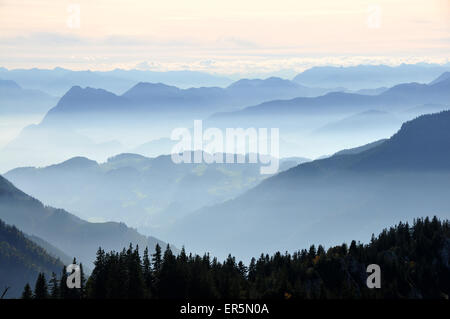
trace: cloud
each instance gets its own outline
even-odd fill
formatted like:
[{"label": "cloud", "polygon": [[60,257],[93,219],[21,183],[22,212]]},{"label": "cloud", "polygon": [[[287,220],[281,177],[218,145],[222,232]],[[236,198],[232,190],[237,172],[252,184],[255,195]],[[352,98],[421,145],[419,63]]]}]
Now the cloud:
[{"label": "cloud", "polygon": [[0,38],[0,42],[3,44],[16,45],[53,45],[59,45],[82,44],[86,44],[89,42],[84,38],[70,34],[55,33],[45,32],[40,32],[38,33],[32,33],[27,35],[23,35],[12,37],[4,37]]},{"label": "cloud", "polygon": [[216,44],[220,47],[227,47],[231,46],[235,48],[247,48],[256,49],[261,48],[261,46],[255,42],[243,38],[235,37],[221,37],[217,39]]}]

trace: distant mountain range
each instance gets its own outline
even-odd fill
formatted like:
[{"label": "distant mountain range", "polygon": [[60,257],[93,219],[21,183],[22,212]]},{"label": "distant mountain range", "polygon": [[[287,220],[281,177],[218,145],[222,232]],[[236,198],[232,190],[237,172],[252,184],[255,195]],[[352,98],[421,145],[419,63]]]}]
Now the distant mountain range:
[{"label": "distant mountain range", "polygon": [[40,114],[44,115],[50,108],[54,106],[58,99],[58,98],[38,90],[24,89],[15,82],[11,80],[0,80],[0,115],[4,116],[9,115],[23,115],[28,116],[32,114]]},{"label": "distant mountain range", "polygon": [[139,83],[120,96],[103,89],[72,87],[47,114],[40,124],[27,127],[1,151],[0,162],[3,171],[17,166],[40,165],[47,165],[70,157],[81,156],[103,160],[108,156],[122,152],[127,152],[148,141],[170,136],[173,129],[177,127],[192,127],[194,119],[201,119],[221,110],[235,110],[246,105],[263,102],[267,99],[290,98],[300,95],[321,94],[329,90],[323,89],[309,89],[287,80],[276,78],[262,80],[240,80],[226,88],[210,87],[183,89],[159,83]]},{"label": "distant mountain range", "polygon": [[450,72],[446,72],[442,74],[437,78],[430,83],[431,84],[435,84],[450,79]]},{"label": "distant mountain range", "polygon": [[450,215],[450,200],[448,193],[450,186],[450,111],[426,115],[404,124],[398,132],[388,140],[370,146],[357,153],[352,152],[302,164],[268,179],[237,198],[218,205],[204,208],[187,216],[172,229],[171,236],[177,243],[200,252],[210,251],[223,256],[233,251],[243,258],[257,252],[295,249],[300,245],[307,245],[321,241],[328,245],[354,238],[368,242],[368,234],[375,232],[384,224],[394,224],[396,219],[410,220],[421,215],[431,213],[447,219]]},{"label": "distant mountain range", "polygon": [[83,125],[82,119],[101,114],[103,121],[108,119],[111,115],[118,114],[129,117],[134,116],[166,114],[175,114],[181,118],[191,114],[190,119],[194,116],[203,116],[224,110],[234,110],[247,105],[275,99],[286,99],[301,96],[318,96],[330,91],[326,89],[310,89],[290,81],[277,78],[270,78],[263,80],[239,80],[226,88],[212,87],[207,87],[183,89],[160,83],[148,83],[140,82],[120,96],[114,94],[103,89],[83,88],[75,85],[63,96],[55,107],[49,111],[43,122],[44,125],[67,122],[65,117],[70,116],[73,121],[77,116],[81,116],[80,123],[75,121],[74,125]]},{"label": "distant mountain range", "polygon": [[109,250],[120,250],[131,243],[137,244],[143,249],[147,246],[152,251],[157,243],[165,246],[165,243],[153,237],[146,237],[122,223],[109,222],[99,223],[90,223],[71,214],[64,210],[45,206],[39,201],[21,191],[0,175],[0,219],[9,224],[14,225],[29,235],[38,236],[66,254],[75,257],[89,267],[95,258],[95,254],[99,246]]},{"label": "distant mountain range", "polygon": [[[163,235],[166,228],[172,223],[194,210],[204,206],[222,202],[235,197],[254,186],[267,176],[260,174],[260,164],[216,164],[175,164],[169,155],[150,158],[135,154],[120,154],[101,164],[83,157],[76,157],[62,163],[42,168],[17,168],[5,174],[6,178],[28,193],[53,206],[65,208],[83,218],[100,221],[106,220],[123,221],[130,225],[138,227],[141,232]],[[308,160],[300,158],[289,158],[280,162],[280,170],[285,170]]]},{"label": "distant mountain range", "polygon": [[[207,87],[183,89],[159,83],[139,83],[120,96],[103,89],[72,87],[47,114],[40,124],[27,127],[0,152],[0,166],[3,171],[18,166],[48,165],[75,156],[82,156],[102,161],[112,154],[133,151],[150,140],[167,139],[176,127],[192,128],[194,119],[205,119],[205,127],[225,128],[230,127],[280,127],[282,145],[280,151],[281,157],[294,156],[317,157],[317,145],[321,146],[321,153],[334,153],[340,149],[367,143],[375,139],[387,138],[395,132],[395,125],[385,125],[382,118],[370,117],[377,130],[373,135],[368,126],[362,125],[357,128],[347,121],[353,127],[345,129],[355,134],[356,138],[351,145],[348,140],[338,139],[343,134],[338,134],[323,142],[311,138],[310,133],[348,117],[361,118],[361,114],[370,110],[387,112],[399,118],[399,123],[421,114],[419,106],[432,105],[450,105],[450,79],[443,77],[431,84],[405,83],[383,90],[377,96],[342,92],[331,92],[321,96],[304,97],[309,94],[320,94],[328,89],[310,89],[288,80],[273,78],[262,80],[240,80],[225,88]],[[157,155],[149,147],[165,149],[168,145],[147,145],[146,154]],[[416,108],[414,112],[407,111]]]},{"label": "distant mountain range", "polygon": [[61,96],[74,85],[102,88],[111,91],[117,94],[121,94],[138,82],[161,82],[176,86],[182,87],[219,86],[223,87],[232,83],[232,80],[223,76],[218,76],[203,72],[189,71],[170,71],[164,72],[141,70],[127,70],[117,69],[110,71],[74,71],[58,67],[53,69],[15,69],[9,70],[5,68],[0,68],[0,78],[14,80],[25,88],[40,90],[56,96]]},{"label": "distant mountain range", "polygon": [[281,115],[288,114],[291,116],[295,114],[306,114],[339,113],[361,111],[365,111],[371,108],[376,110],[397,111],[405,108],[409,106],[416,106],[422,104],[431,103],[450,104],[450,79],[444,79],[432,84],[406,83],[397,85],[384,91],[378,95],[365,95],[341,92],[335,92],[329,93],[323,96],[309,98],[301,97],[288,100],[269,101],[258,105],[245,108],[239,111],[214,115],[213,118],[228,117],[274,115]]},{"label": "distant mountain range", "polygon": [[[308,97],[308,89],[289,81],[276,78],[270,78],[265,80],[241,80],[224,89],[211,87],[203,88],[194,88],[185,90],[159,83],[139,83],[120,96],[101,89],[74,87],[69,90],[43,120],[43,124],[67,122],[66,114],[77,124],[74,117],[83,115],[85,117],[102,114],[102,121],[107,120],[110,115],[117,113],[127,116],[144,113],[155,114],[161,113],[166,114],[174,113],[181,116],[186,113],[190,113],[194,115],[206,115],[210,113],[234,109],[255,103],[264,103],[233,112],[222,114],[222,116],[243,115],[261,115],[260,112],[283,114],[304,113],[302,114],[325,112],[339,113],[353,111],[363,111],[368,108],[392,110],[429,103],[450,103],[450,79],[443,79],[431,84],[408,83],[400,84],[388,89],[377,95],[368,95],[340,92],[334,92],[315,97]],[[326,88],[320,90],[319,94],[327,92]]]},{"label": "distant mountain range", "polygon": [[[185,70],[181,71],[168,71],[164,72],[134,69],[130,70],[117,69],[109,71],[74,71],[57,67],[53,69],[12,69],[0,68],[0,78],[12,80],[16,82],[21,86],[28,89],[36,89],[57,96],[61,96],[73,86],[103,88],[116,94],[121,94],[138,82],[146,82],[161,83],[182,88],[197,87],[209,87],[213,86],[224,87],[228,86],[234,81],[227,76],[210,74],[203,72]],[[426,64],[403,64],[398,66],[376,65],[364,65],[345,67],[335,67],[327,66],[310,68],[294,77],[294,82],[308,87],[345,88],[350,90],[373,89],[385,86],[390,87],[400,83],[409,82],[415,82],[428,83],[444,72],[450,71],[450,65]]]},{"label": "distant mountain range", "polygon": [[360,89],[354,92],[353,93],[365,95],[378,95],[389,89],[388,87],[378,87],[380,88],[368,89]]},{"label": "distant mountain range", "polygon": [[335,67],[331,66],[315,67],[309,69],[297,75],[293,81],[306,86],[315,87],[344,87],[350,90],[371,89],[382,87],[389,87],[394,86],[400,83],[411,82],[428,83],[444,72],[450,71],[450,64],[441,65],[420,63],[418,64],[402,64],[398,66],[376,65],[363,65],[344,67]]}]

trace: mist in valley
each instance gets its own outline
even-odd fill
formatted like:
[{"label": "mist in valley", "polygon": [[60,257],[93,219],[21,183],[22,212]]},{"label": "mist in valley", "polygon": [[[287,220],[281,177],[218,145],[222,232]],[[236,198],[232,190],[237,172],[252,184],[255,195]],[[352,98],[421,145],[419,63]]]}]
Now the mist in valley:
[{"label": "mist in valley", "polygon": [[[231,253],[245,260],[262,252],[290,251],[316,243],[334,245],[353,238],[367,243],[371,234],[400,220],[412,221],[416,217],[433,214],[443,218],[449,217],[448,202],[445,195],[449,188],[447,166],[439,167],[428,161],[447,154],[438,154],[447,142],[448,127],[442,127],[441,135],[428,136],[432,149],[424,151],[413,130],[406,146],[401,143],[390,152],[382,151],[404,130],[404,122],[415,121],[419,115],[447,110],[450,100],[449,79],[443,77],[431,83],[398,84],[380,89],[374,86],[353,93],[346,89],[309,88],[296,82],[277,78],[241,80],[224,87],[207,87],[184,89],[156,83],[137,83],[117,94],[101,88],[73,86],[46,112],[32,115],[10,114],[1,117],[0,169],[6,179],[23,192],[52,207],[64,209],[90,224],[106,225],[110,222],[123,223],[145,236],[151,236],[198,253],[208,252],[222,258]],[[268,175],[261,174],[261,167],[268,164],[248,162],[250,154],[263,151],[256,141],[245,146],[245,163],[174,163],[172,153],[179,140],[170,138],[175,128],[183,128],[193,137],[197,120],[202,120],[203,133],[210,128],[223,132],[221,144],[227,144],[225,133],[228,128],[279,129],[278,152],[275,156],[279,166],[278,171]],[[355,168],[365,153],[375,167],[384,161],[395,164],[403,155],[399,149],[416,156],[429,155],[413,170],[388,167],[364,169]],[[183,151],[208,155],[208,141],[204,140],[200,148],[193,142]],[[226,159],[227,149],[215,154]],[[270,141],[261,138],[262,143],[271,149]],[[48,239],[56,239],[47,233],[40,233]],[[338,87],[340,83],[329,83],[330,87]],[[109,248],[115,245],[105,239]],[[248,135],[243,141],[250,143]],[[405,158],[405,168],[410,158]]]}]

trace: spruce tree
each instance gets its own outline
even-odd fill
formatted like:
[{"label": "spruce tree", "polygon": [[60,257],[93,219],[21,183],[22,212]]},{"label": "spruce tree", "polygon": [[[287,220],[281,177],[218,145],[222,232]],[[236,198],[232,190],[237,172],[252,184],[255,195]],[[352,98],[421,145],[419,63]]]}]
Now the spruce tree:
[{"label": "spruce tree", "polygon": [[65,299],[69,298],[69,289],[67,286],[67,270],[65,265],[64,265],[62,270],[59,288],[59,296],[61,299]]},{"label": "spruce tree", "polygon": [[[66,282],[66,294],[65,298],[72,299],[79,299],[83,298],[84,293],[85,289],[84,284],[85,286],[85,281],[83,269],[81,264],[78,265],[76,258],[74,258],[72,262],[73,265],[77,265],[80,269],[79,268],[80,280],[80,288],[76,288],[76,287],[72,288],[68,288]],[[76,272],[76,269],[72,269],[72,274]],[[66,276],[65,280],[67,281],[67,273]]]},{"label": "spruce tree", "polygon": [[152,275],[151,262],[149,256],[148,247],[146,247],[144,251],[142,265],[142,270],[146,289],[147,297],[151,297],[152,287],[152,282],[153,280]]},{"label": "spruce tree", "polygon": [[48,292],[48,288],[46,280],[45,275],[44,273],[39,273],[35,286],[34,293],[34,298],[37,299],[47,299],[49,296]]},{"label": "spruce tree", "polygon": [[161,248],[159,244],[157,243],[155,247],[155,252],[152,256],[152,262],[153,268],[152,273],[153,275],[152,280],[153,278],[152,287],[152,292],[153,296],[157,297],[159,293],[160,283],[160,275],[162,263],[162,257]]},{"label": "spruce tree", "polygon": [[82,263],[79,264],[80,270],[80,289],[79,296],[82,300],[83,299],[86,297],[86,280],[84,272]]},{"label": "spruce tree", "polygon": [[89,279],[88,286],[89,286],[88,291],[88,297],[96,299],[102,299],[107,297],[106,284],[106,258],[104,250],[100,246],[97,252],[96,259],[94,263],[95,267]]},{"label": "spruce tree", "polygon": [[22,294],[22,299],[26,299],[28,300],[33,298],[33,295],[32,290],[29,284],[30,283],[27,283],[24,288],[24,290]]},{"label": "spruce tree", "polygon": [[154,272],[157,273],[160,271],[162,263],[162,257],[161,248],[158,243],[157,245],[156,243],[155,249],[155,253],[152,255],[153,269]]},{"label": "spruce tree", "polygon": [[130,244],[131,253],[128,257],[128,267],[129,277],[128,294],[128,298],[133,299],[140,299],[144,297],[146,289],[145,288],[145,283],[143,275],[142,270],[141,262],[139,254],[139,250],[138,244],[133,252],[132,247]]},{"label": "spruce tree", "polygon": [[55,273],[53,272],[52,271],[52,276],[49,282],[50,293],[50,297],[53,299],[57,299],[60,297],[59,284],[58,280]]},{"label": "spruce tree", "polygon": [[[68,288],[67,291],[67,298],[72,299],[79,299],[79,289],[77,288]],[[77,265],[77,261],[75,257],[74,256],[72,263],[73,265]],[[72,274],[75,273],[75,268],[73,271],[72,269]]]}]

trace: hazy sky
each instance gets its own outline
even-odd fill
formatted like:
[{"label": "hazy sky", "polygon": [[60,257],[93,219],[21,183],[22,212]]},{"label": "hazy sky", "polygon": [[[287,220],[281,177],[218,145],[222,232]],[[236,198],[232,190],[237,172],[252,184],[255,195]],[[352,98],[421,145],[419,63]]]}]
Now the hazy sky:
[{"label": "hazy sky", "polygon": [[149,68],[157,70],[180,69],[191,69],[222,73],[243,73],[274,72],[285,69],[300,71],[312,65],[335,64],[380,63],[397,64],[403,62],[425,61],[442,63],[450,61],[450,0],[390,0],[386,1],[342,0],[303,1],[299,0],[166,0],[162,1],[114,0],[77,0],[73,1],[55,0],[0,0],[0,66],[11,68],[26,67],[40,67],[51,68],[59,66],[75,69]]}]

